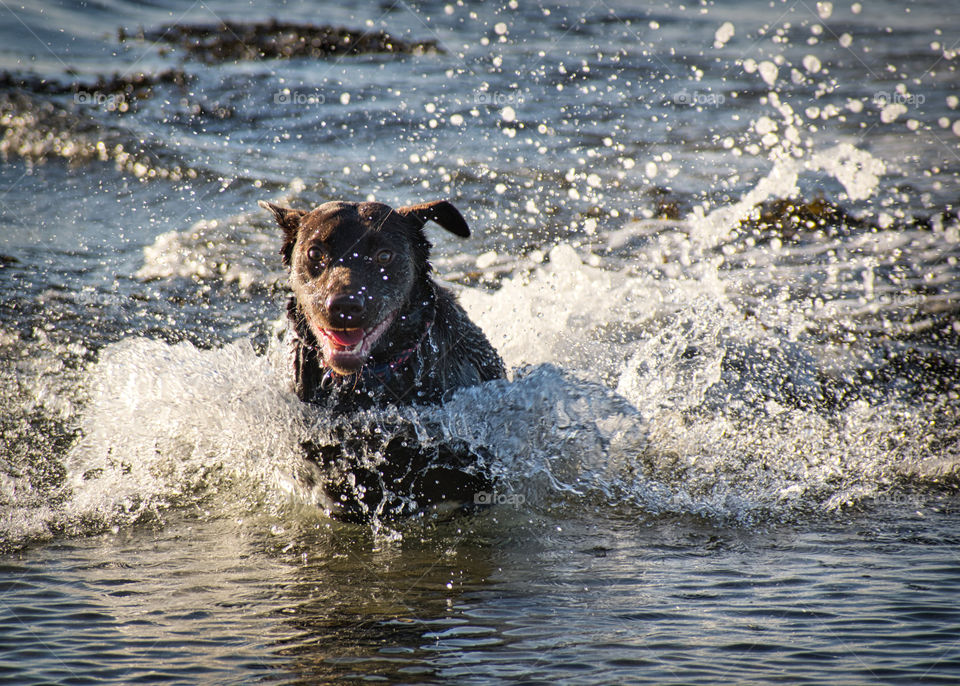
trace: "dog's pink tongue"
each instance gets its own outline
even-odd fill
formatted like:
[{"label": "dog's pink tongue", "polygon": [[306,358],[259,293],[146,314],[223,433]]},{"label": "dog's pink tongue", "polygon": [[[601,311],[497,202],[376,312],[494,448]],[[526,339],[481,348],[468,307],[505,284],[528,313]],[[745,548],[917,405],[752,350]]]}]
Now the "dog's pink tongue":
[{"label": "dog's pink tongue", "polygon": [[365,335],[365,330],[361,328],[344,330],[329,330],[325,331],[326,335],[336,344],[343,347],[353,347],[362,341]]}]

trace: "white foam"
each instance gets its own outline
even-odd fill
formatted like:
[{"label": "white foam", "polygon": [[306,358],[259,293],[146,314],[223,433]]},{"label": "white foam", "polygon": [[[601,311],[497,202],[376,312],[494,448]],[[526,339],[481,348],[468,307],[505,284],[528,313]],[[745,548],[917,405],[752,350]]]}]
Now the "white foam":
[{"label": "white foam", "polygon": [[71,496],[61,516],[68,521],[93,518],[133,521],[158,514],[168,507],[205,502],[239,478],[241,487],[226,497],[227,506],[257,499],[259,487],[279,492],[296,472],[302,419],[299,402],[268,358],[256,356],[248,342],[236,343],[217,350],[202,351],[187,343],[172,345],[145,339],[130,339],[108,347],[88,376],[89,403],[81,426],[82,436],[67,458]]}]

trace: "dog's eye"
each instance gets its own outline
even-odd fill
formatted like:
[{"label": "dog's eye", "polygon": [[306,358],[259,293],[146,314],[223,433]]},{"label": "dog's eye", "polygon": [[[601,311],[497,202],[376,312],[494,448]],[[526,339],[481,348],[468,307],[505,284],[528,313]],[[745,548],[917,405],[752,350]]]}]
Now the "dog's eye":
[{"label": "dog's eye", "polygon": [[392,251],[385,249],[377,252],[375,256],[375,260],[379,265],[384,266],[392,262],[394,255]]},{"label": "dog's eye", "polygon": [[325,256],[324,251],[317,247],[311,247],[307,252],[307,256],[310,262],[317,264],[323,264],[325,261]]}]

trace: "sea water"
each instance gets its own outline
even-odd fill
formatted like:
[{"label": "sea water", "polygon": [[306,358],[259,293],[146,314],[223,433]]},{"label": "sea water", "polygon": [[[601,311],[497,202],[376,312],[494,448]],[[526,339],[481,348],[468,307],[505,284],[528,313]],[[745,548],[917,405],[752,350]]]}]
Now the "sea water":
[{"label": "sea water", "polygon": [[[960,455],[957,178],[960,144],[954,28],[960,15],[938,4],[854,3],[681,5],[373,4],[347,8],[317,2],[236,10],[230,3],[95,6],[50,2],[8,10],[2,50],[0,268],[0,447],[0,679],[9,683],[335,681],[384,680],[391,683],[952,682],[960,671],[956,476]],[[284,286],[277,233],[258,198],[304,208],[331,199],[378,199],[395,205],[451,197],[474,230],[466,243],[433,229],[435,270],[503,355],[509,378],[458,392],[440,407],[383,408],[362,417],[370,431],[410,427],[422,442],[474,447],[495,484],[488,509],[469,515],[343,525],[324,518],[300,444],[326,432],[334,418],[295,399],[283,334]],[[437,43],[425,53],[210,62],[136,32],[168,26],[271,19],[330,24]],[[170,73],[148,87],[111,88],[102,77]]]}]

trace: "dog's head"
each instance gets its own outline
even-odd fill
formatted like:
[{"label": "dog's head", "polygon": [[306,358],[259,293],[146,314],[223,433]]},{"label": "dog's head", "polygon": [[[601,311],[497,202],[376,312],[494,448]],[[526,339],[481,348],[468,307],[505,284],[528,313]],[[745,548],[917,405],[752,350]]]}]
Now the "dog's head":
[{"label": "dog's head", "polygon": [[259,205],[270,211],[285,233],[281,252],[283,264],[290,269],[290,284],[307,324],[320,344],[325,364],[338,374],[345,375],[357,372],[380,344],[389,344],[384,336],[392,326],[401,327],[412,311],[426,304],[422,303],[429,278],[429,242],[422,230],[429,219],[458,236],[469,237],[468,225],[456,208],[445,200],[394,209],[382,203],[327,202],[310,211],[289,209],[260,200]]}]

